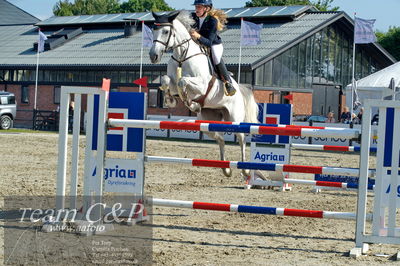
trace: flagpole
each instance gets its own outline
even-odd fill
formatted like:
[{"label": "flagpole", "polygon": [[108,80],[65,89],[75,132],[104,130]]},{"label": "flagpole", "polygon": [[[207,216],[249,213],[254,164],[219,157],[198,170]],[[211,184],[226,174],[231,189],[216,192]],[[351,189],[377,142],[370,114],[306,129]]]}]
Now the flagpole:
[{"label": "flagpole", "polygon": [[[142,39],[141,52],[140,67],[140,74],[139,72],[140,78],[142,78],[142,73],[143,57],[143,49],[144,33],[144,21],[142,21]],[[142,86],[140,84],[139,86],[139,92],[141,92],[141,90]]]},{"label": "flagpole", "polygon": [[37,94],[38,78],[39,61],[39,40],[38,42],[37,53],[36,68],[35,83],[35,87],[34,104],[34,110],[36,110],[37,106]]},{"label": "flagpole", "polygon": [[[241,42],[242,38],[242,29],[241,31],[240,45],[239,56],[238,72],[238,79],[237,81],[238,85],[240,84],[241,72],[241,64],[242,48]],[[241,19],[241,24],[243,20],[243,16]],[[241,26],[242,28],[242,25]]]},{"label": "flagpole", "polygon": [[238,73],[238,78],[237,82],[239,86],[240,83],[241,73],[241,61],[242,51],[242,47],[240,44],[239,58]]},{"label": "flagpole", "polygon": [[[352,78],[351,95],[351,102],[350,115],[352,116],[354,109],[354,91],[356,82],[355,81],[355,63],[356,45],[355,40],[356,34],[355,29],[356,31],[356,28],[354,24],[353,44],[353,53],[352,58],[353,56],[352,63]],[[354,13],[354,22],[355,24],[356,15],[356,13]]]}]

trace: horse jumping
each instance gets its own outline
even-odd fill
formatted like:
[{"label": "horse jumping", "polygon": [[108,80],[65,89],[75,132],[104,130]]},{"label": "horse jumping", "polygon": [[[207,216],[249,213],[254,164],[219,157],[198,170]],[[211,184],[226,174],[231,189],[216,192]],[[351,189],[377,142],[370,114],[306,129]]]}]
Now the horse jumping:
[{"label": "horse jumping", "polygon": [[[199,45],[190,36],[189,31],[194,23],[194,21],[188,12],[182,11],[178,11],[163,15],[158,15],[153,13],[155,20],[155,27],[153,31],[153,45],[150,50],[149,55],[152,63],[159,63],[164,53],[172,50],[172,56],[168,63],[167,70],[167,75],[162,77],[160,89],[165,92],[165,97],[164,101],[166,105],[171,108],[175,108],[178,97],[192,111],[197,113],[197,117],[201,120],[224,121],[257,123],[258,107],[251,90],[243,86],[238,85],[232,77],[232,83],[237,92],[232,96],[226,96],[223,89],[224,83],[216,78],[210,70],[208,66],[209,65],[208,56]],[[220,159],[225,160],[224,148],[225,142],[222,134],[218,132],[206,132],[208,136],[216,140],[219,145],[220,151]],[[241,149],[241,159],[245,162],[245,137],[243,133],[236,133]],[[230,177],[232,174],[231,169],[222,169],[225,176]]]}]

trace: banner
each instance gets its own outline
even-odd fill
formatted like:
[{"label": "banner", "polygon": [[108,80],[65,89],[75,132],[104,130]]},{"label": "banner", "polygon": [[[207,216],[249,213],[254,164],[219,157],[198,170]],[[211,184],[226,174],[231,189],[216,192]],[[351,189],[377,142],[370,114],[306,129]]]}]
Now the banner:
[{"label": "banner", "polygon": [[153,43],[153,35],[152,31],[148,26],[143,23],[141,24],[143,25],[142,32],[142,46],[145,47],[152,47]]},{"label": "banner", "polygon": [[45,40],[47,40],[47,39],[46,35],[41,32],[39,28],[38,34],[39,33],[38,47],[38,51],[39,53],[44,51]]},{"label": "banner", "polygon": [[354,39],[354,44],[363,44],[376,42],[376,36],[373,30],[373,27],[376,20],[374,19],[363,19],[355,17]]},{"label": "banner", "polygon": [[257,24],[245,21],[242,18],[241,23],[241,46],[253,46],[261,44],[261,32],[263,24]]}]

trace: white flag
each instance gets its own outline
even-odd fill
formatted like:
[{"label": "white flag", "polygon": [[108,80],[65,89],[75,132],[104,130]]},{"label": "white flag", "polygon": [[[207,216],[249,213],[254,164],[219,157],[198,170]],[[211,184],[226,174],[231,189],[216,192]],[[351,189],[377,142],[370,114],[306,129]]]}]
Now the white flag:
[{"label": "white flag", "polygon": [[38,51],[39,53],[44,51],[45,40],[47,40],[47,39],[46,35],[41,32],[39,28],[39,32],[38,30],[39,34],[38,45]]},{"label": "white flag", "polygon": [[253,46],[261,44],[261,30],[263,26],[263,24],[257,24],[245,21],[242,18],[241,25],[241,46]]},{"label": "white flag", "polygon": [[376,42],[376,36],[373,30],[373,27],[376,20],[374,19],[363,19],[355,17],[354,38],[354,43],[356,43],[363,44]]},{"label": "white flag", "polygon": [[143,23],[142,32],[142,46],[145,47],[152,47],[153,43],[153,35],[152,31],[148,26]]}]

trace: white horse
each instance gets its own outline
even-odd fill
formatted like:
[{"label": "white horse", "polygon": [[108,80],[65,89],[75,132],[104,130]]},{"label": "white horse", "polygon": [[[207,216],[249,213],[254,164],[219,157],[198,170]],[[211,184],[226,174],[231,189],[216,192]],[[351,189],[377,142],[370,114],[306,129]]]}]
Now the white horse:
[{"label": "white horse", "polygon": [[[235,88],[237,92],[232,96],[225,96],[223,87],[224,85],[221,80],[215,78],[210,71],[208,57],[203,51],[201,47],[191,38],[189,31],[194,22],[190,14],[186,11],[176,11],[166,15],[158,15],[153,13],[155,20],[155,27],[153,31],[153,45],[149,53],[152,63],[159,63],[163,54],[168,51],[173,51],[173,54],[168,63],[167,74],[161,78],[161,88],[165,93],[164,103],[171,108],[176,107],[176,98],[179,97],[190,110],[196,112],[198,119],[205,120],[258,123],[258,107],[251,90],[243,86],[239,86],[232,77],[232,84]],[[218,142],[220,149],[220,156],[221,160],[225,160],[224,148],[225,144],[222,133],[215,132],[205,133]],[[236,133],[241,149],[241,159],[245,162],[245,138],[243,133]],[[223,169],[224,174],[228,177],[232,175],[231,169]]]}]

